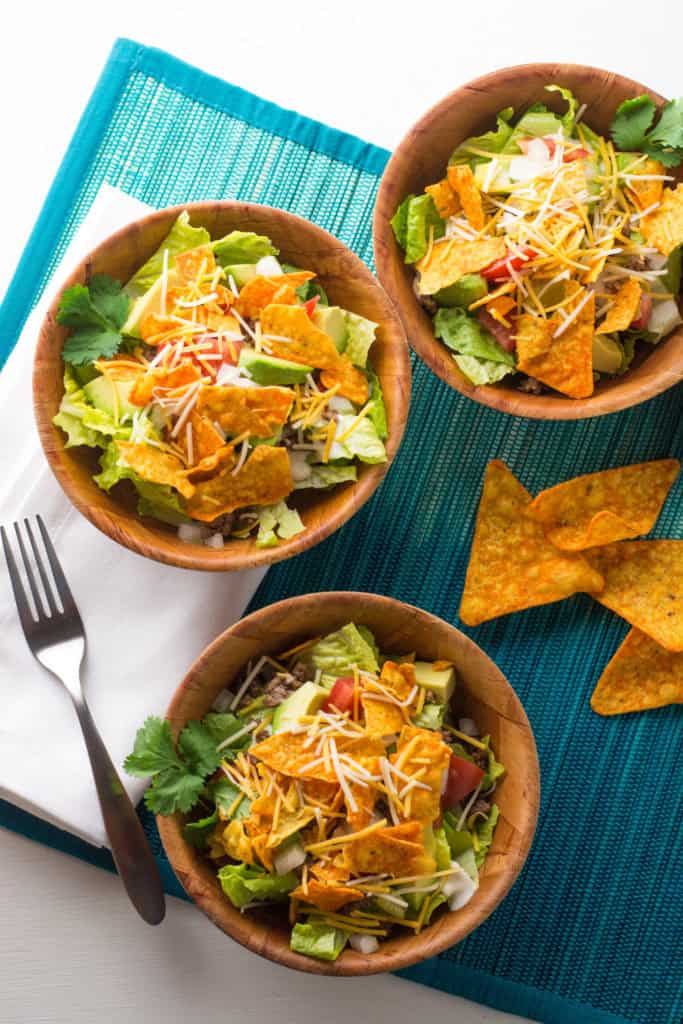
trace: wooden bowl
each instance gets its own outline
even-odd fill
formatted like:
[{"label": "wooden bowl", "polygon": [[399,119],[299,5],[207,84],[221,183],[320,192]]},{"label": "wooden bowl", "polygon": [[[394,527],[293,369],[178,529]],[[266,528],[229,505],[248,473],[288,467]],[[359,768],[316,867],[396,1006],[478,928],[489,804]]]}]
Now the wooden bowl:
[{"label": "wooden bowl", "polygon": [[[501,383],[477,388],[470,384],[457,367],[447,346],[434,337],[431,319],[419,303],[413,290],[414,269],[403,262],[403,254],[393,236],[390,221],[399,203],[410,193],[421,193],[426,185],[443,178],[450,154],[465,138],[495,127],[495,113],[511,105],[518,114],[537,100],[559,113],[564,105],[558,94],[544,91],[545,84],[556,83],[569,87],[581,102],[588,103],[585,122],[606,136],[616,108],[624,99],[646,93],[660,106],[665,99],[639,83],[608,71],[580,65],[541,63],[506,68],[473,80],[455,91],[429,110],[411,129],[398,146],[384,172],[378,193],[373,225],[375,258],[379,278],[400,312],[410,344],[425,363],[450,386],[470,398],[507,414],[542,419],[579,419],[606,414],[634,406],[670,388],[683,378],[683,325],[640,358],[624,376],[600,380],[592,397],[576,400],[557,393],[527,394]],[[683,167],[666,172],[683,181]]]},{"label": "wooden bowl", "polygon": [[141,555],[184,568],[223,571],[240,570],[283,560],[314,546],[339,528],[367,501],[382,480],[400,444],[408,411],[411,379],[409,355],[401,322],[388,298],[367,267],[344,244],[319,227],[285,211],[249,203],[216,201],[188,204],[155,212],[111,235],[79,264],[63,287],[87,281],[96,273],[105,273],[126,282],[160,244],[182,209],[188,210],[193,224],[204,226],[215,239],[236,228],[270,236],[287,262],[315,271],[332,301],[380,324],[370,358],[382,383],[388,419],[387,463],[359,466],[358,480],[327,491],[293,493],[289,502],[299,510],[307,530],[273,548],[257,549],[254,539],[230,541],[220,550],[180,541],[174,528],[137,514],[134,490],[126,480],[107,495],[91,478],[98,470],[98,450],[82,447],[66,449],[64,434],[51,423],[63,395],[63,364],[61,354],[67,331],[56,322],[57,298],[41,326],[35,357],[33,379],[35,416],[41,441],[50,466],[70,501],[103,533]]},{"label": "wooden bowl", "polygon": [[182,886],[218,928],[251,950],[271,960],[309,973],[350,976],[396,970],[429,958],[460,941],[490,915],[506,895],[523,866],[535,830],[539,801],[539,767],[533,734],[522,705],[500,670],[473,641],[444,621],[417,608],[383,596],[349,592],[328,592],[289,598],[251,614],[219,636],[198,658],[177,690],[167,713],[175,737],[190,719],[201,719],[209,710],[218,693],[235,679],[248,661],[264,654],[275,654],[313,636],[329,633],[350,621],[371,628],[382,650],[401,652],[415,651],[426,660],[449,660],[456,665],[459,677],[454,706],[465,717],[472,717],[485,734],[490,733],[493,749],[508,771],[495,793],[500,815],[492,846],[481,873],[480,886],[472,900],[461,911],[441,913],[420,935],[401,934],[383,942],[378,952],[368,957],[347,948],[335,962],[322,962],[289,950],[290,930],[285,913],[266,911],[241,915],[222,893],[213,866],[181,837],[185,815],[156,818],[166,853]]}]

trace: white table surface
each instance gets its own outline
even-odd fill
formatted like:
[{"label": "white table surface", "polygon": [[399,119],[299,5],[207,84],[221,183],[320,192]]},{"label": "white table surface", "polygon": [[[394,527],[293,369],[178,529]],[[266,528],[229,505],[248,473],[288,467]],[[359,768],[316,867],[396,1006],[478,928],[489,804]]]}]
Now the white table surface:
[{"label": "white table surface", "polygon": [[[642,4],[624,0],[617,6],[605,0],[578,0],[555,9],[544,0],[490,0],[484,5],[453,0],[383,3],[364,0],[301,0],[296,4],[268,0],[244,5],[222,1],[122,0],[107,5],[65,0],[56,5],[24,0],[6,13],[0,38],[0,76],[4,145],[0,163],[1,213],[0,295],[5,289],[77,121],[115,38],[121,34],[159,47],[277,102],[390,148],[426,108],[464,81],[500,66],[542,60],[593,64],[622,72],[668,96],[678,93],[679,38],[656,17],[642,17]],[[128,907],[117,880],[90,866],[0,831],[0,1024],[126,1024],[185,1021],[297,1024],[386,1018],[394,1024],[417,1021],[495,1024],[517,1019],[390,977],[330,981],[302,976],[259,960],[223,937],[194,908],[171,898],[165,923],[154,932],[142,925]]]}]

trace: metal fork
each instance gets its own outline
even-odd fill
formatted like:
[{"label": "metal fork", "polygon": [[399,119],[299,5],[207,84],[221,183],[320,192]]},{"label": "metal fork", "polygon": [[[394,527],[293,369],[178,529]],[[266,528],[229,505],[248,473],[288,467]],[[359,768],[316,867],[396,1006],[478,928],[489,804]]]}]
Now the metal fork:
[{"label": "metal fork", "polygon": [[[123,786],[101,738],[86,702],[80,676],[80,670],[85,650],[85,630],[77,607],[42,518],[38,515],[36,519],[51,572],[50,576],[28,519],[24,519],[24,528],[33,556],[32,562],[18,523],[14,524],[19,549],[35,610],[31,609],[4,526],[0,528],[1,536],[19,616],[29,648],[41,665],[63,684],[70,695],[80,723],[90,761],[103,819],[117,869],[130,899],[140,916],[149,924],[158,924],[164,919],[165,900],[158,868],[134,808]],[[36,568],[45,598],[41,596],[36,580]]]}]

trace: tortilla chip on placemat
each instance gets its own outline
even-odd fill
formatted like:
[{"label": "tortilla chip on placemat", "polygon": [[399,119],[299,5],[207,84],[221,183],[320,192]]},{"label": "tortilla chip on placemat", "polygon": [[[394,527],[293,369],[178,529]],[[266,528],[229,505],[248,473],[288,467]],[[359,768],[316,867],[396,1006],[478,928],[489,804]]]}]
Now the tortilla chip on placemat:
[{"label": "tortilla chip on placemat", "polygon": [[547,489],[538,494],[527,510],[527,515],[545,527],[547,537],[560,549],[575,551],[639,536],[652,529],[680,468],[680,463],[673,458],[617,468],[580,476]]},{"label": "tortilla chip on placemat", "polygon": [[644,633],[634,628],[628,634],[601,675],[590,701],[593,710],[603,716],[650,709],[683,702],[683,653],[676,653],[666,650]]},{"label": "tortilla chip on placemat", "polygon": [[605,580],[604,590],[592,596],[668,650],[676,652],[683,651],[683,541],[671,540],[652,540],[615,543],[590,551],[585,556]]},{"label": "tortilla chip on placemat", "polygon": [[470,627],[504,614],[560,600],[577,592],[600,590],[603,584],[601,576],[580,555],[565,555],[547,540],[542,527],[524,514],[531,503],[531,496],[503,462],[494,460],[487,466],[460,610],[460,619]]},{"label": "tortilla chip on placemat", "polygon": [[592,349],[594,329],[595,299],[591,293],[575,320],[560,335],[555,334],[562,326],[562,322],[554,318],[550,322],[553,326],[553,335],[549,349],[527,359],[518,349],[518,370],[573,398],[583,398],[592,395],[594,387],[592,364]]}]

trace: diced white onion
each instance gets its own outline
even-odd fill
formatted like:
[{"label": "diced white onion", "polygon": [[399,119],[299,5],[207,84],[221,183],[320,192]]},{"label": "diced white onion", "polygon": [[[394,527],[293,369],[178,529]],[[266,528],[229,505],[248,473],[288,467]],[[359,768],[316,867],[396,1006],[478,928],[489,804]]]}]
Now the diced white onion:
[{"label": "diced white onion", "polygon": [[266,276],[278,276],[283,274],[282,268],[278,260],[274,256],[270,255],[258,260],[255,266],[256,274]]},{"label": "diced white onion", "polygon": [[295,482],[299,482],[307,479],[311,474],[311,467],[308,461],[308,451],[295,451],[289,450],[289,455],[292,477]]},{"label": "diced white onion", "polygon": [[478,730],[473,720],[469,718],[463,718],[459,720],[458,725],[459,731],[469,736],[476,737],[478,734]]},{"label": "diced white onion", "polygon": [[222,549],[224,546],[224,540],[223,535],[217,532],[208,537],[205,541],[205,546],[215,549]]},{"label": "diced white onion", "polygon": [[216,697],[212,705],[212,710],[219,712],[224,712],[228,710],[235,694],[224,688]]},{"label": "diced white onion", "polygon": [[379,943],[377,937],[373,935],[351,934],[349,938],[349,943],[352,948],[363,955],[368,955],[376,952],[379,948]]},{"label": "diced white onion", "polygon": [[477,888],[476,884],[457,862],[451,861],[451,867],[454,871],[452,875],[448,876],[442,884],[442,890],[449,902],[449,909],[453,911],[461,909],[470,901]]},{"label": "diced white onion", "polygon": [[273,864],[276,874],[281,876],[300,867],[306,861],[306,854],[300,842],[293,842],[280,852],[276,852],[273,856]]},{"label": "diced white onion", "polygon": [[203,541],[209,536],[211,531],[206,527],[195,524],[180,524],[177,531],[178,537],[181,541],[191,543],[198,543]]}]

